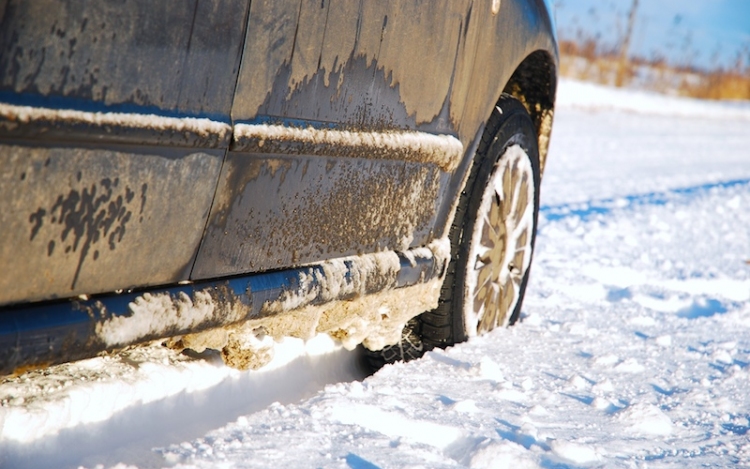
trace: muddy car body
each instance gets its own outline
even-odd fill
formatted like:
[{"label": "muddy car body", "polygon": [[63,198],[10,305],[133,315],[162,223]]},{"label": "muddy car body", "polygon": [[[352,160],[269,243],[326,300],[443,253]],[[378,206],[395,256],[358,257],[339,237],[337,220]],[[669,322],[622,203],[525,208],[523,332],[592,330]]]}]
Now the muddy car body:
[{"label": "muddy car body", "polygon": [[215,348],[227,347],[234,333],[260,330],[275,337],[326,332],[352,346],[361,342],[376,350],[394,342],[407,320],[436,306],[451,258],[449,232],[487,122],[503,94],[520,101],[533,124],[541,173],[550,132],[556,82],[556,44],[548,6],[541,0],[346,2],[327,1],[201,0],[178,5],[167,1],[36,2],[0,1],[0,211],[0,372],[4,374],[91,356],[100,352],[160,338],[200,338],[200,332],[223,328]]}]

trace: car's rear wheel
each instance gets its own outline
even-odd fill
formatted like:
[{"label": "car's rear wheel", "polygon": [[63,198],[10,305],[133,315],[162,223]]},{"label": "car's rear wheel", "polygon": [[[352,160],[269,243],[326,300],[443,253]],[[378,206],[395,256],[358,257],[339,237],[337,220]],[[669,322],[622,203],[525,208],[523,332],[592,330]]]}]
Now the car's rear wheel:
[{"label": "car's rear wheel", "polygon": [[452,256],[437,308],[420,316],[409,323],[404,331],[402,343],[369,354],[373,365],[378,366],[398,360],[409,360],[434,347],[445,347],[500,327],[512,324],[518,319],[528,279],[536,231],[539,203],[540,170],[535,127],[527,111],[519,101],[508,95],[502,95],[486,126],[465,187],[461,194],[450,236]]}]

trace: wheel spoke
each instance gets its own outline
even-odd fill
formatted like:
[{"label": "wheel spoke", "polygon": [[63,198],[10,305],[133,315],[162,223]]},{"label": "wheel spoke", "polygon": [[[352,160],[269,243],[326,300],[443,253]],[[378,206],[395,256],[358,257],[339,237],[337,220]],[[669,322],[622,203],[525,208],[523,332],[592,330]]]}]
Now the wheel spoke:
[{"label": "wheel spoke", "polygon": [[511,147],[499,161],[482,197],[470,250],[471,270],[466,273],[471,276],[469,303],[477,333],[486,332],[505,324],[517,305],[522,280],[528,267],[531,256],[531,239],[534,227],[533,218],[534,185],[532,169],[526,155],[520,147]]},{"label": "wheel spoke", "polygon": [[492,278],[493,269],[491,264],[488,264],[478,272],[477,283],[477,288],[481,290],[483,288],[491,283],[493,279]]},{"label": "wheel spoke", "polygon": [[525,175],[524,176],[519,187],[519,191],[518,198],[515,199],[517,208],[521,209],[516,211],[514,220],[517,226],[520,224],[523,217],[529,204],[528,195],[529,197],[528,188],[528,181]]},{"label": "wheel spoke", "polygon": [[515,286],[513,282],[509,279],[503,286],[502,300],[501,300],[499,309],[503,311],[503,317],[502,319],[504,323],[505,315],[512,313],[512,309],[515,305]]},{"label": "wheel spoke", "polygon": [[504,192],[512,188],[512,174],[510,169],[506,166],[503,173],[503,192],[507,196],[503,198],[507,201],[502,208],[503,218],[506,219],[509,215],[511,208],[511,204],[507,197],[508,193]]}]

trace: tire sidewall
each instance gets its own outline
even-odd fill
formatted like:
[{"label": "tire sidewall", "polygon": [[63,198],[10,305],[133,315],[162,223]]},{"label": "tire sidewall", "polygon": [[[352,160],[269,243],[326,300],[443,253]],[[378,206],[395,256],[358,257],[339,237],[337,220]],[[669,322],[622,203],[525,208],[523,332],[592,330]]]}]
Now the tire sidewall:
[{"label": "tire sidewall", "polygon": [[[464,303],[471,300],[466,295],[466,273],[472,238],[477,220],[477,216],[485,189],[497,164],[510,146],[518,145],[523,149],[530,161],[532,169],[534,189],[533,212],[533,220],[530,263],[533,259],[533,253],[535,244],[539,205],[540,172],[536,130],[528,113],[521,103],[511,97],[504,97],[493,112],[476,153],[474,161],[476,168],[472,173],[464,192],[468,194],[467,205],[462,223],[459,240],[455,282],[452,291],[452,308],[454,340],[458,342],[466,340],[471,334],[467,330],[465,322]],[[519,286],[518,299],[508,321],[511,325],[519,317],[530,270],[529,265]]]}]

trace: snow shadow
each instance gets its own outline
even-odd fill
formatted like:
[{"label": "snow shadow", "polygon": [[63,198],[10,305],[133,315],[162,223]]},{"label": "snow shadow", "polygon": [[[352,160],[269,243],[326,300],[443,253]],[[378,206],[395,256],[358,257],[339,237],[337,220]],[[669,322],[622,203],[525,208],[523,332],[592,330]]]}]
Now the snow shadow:
[{"label": "snow shadow", "polygon": [[483,443],[487,443],[488,439],[483,437],[459,437],[444,450],[444,454],[464,466],[470,466],[472,457]]},{"label": "snow shadow", "polygon": [[649,205],[665,205],[676,197],[695,197],[715,189],[725,189],[745,185],[750,186],[750,179],[739,179],[705,184],[659,192],[654,192],[602,199],[583,202],[540,206],[539,213],[546,221],[556,221],[568,218],[577,218],[587,221],[597,216],[610,214],[613,210],[628,207],[637,207]]},{"label": "snow shadow", "polygon": [[528,450],[533,450],[532,447],[536,446],[545,452],[541,456],[540,467],[547,469],[577,469],[591,466],[591,464],[573,464],[567,461],[563,461],[555,452],[548,442],[540,440],[534,436],[523,433],[520,427],[512,424],[504,420],[496,418],[495,420],[506,428],[495,428],[496,433],[503,439],[521,446]]},{"label": "snow shadow", "polygon": [[723,314],[728,312],[728,308],[720,301],[715,299],[707,299],[705,300],[700,300],[694,301],[692,305],[682,309],[677,312],[677,317],[688,319],[695,319],[703,317],[710,317],[719,314]]},{"label": "snow shadow", "polygon": [[617,302],[625,300],[632,299],[633,295],[630,288],[620,288],[612,287],[608,288],[606,300],[610,302]]},{"label": "snow shadow", "polygon": [[353,453],[348,453],[345,459],[348,466],[352,469],[380,469],[380,467],[368,461]]},{"label": "snow shadow", "polygon": [[652,389],[658,393],[664,396],[670,397],[676,394],[685,393],[689,391],[686,389],[682,389],[676,388],[666,389],[659,386],[655,384],[651,384]]},{"label": "snow shadow", "polygon": [[[0,468],[27,469],[54,469],[76,468],[80,466],[94,467],[100,464],[109,467],[119,463],[131,464],[143,469],[162,467],[167,465],[162,456],[152,449],[193,440],[244,415],[262,410],[273,402],[292,403],[311,396],[329,384],[362,380],[368,375],[361,352],[349,352],[344,349],[321,356],[303,356],[278,369],[261,372],[242,373],[239,378],[228,378],[212,388],[191,393],[185,392],[148,404],[130,407],[103,422],[75,427],[27,444],[0,442]],[[360,469],[377,466],[358,465],[353,467]]]},{"label": "snow shadow", "polygon": [[741,425],[737,425],[729,423],[725,423],[721,425],[724,430],[728,431],[737,435],[743,436],[747,434],[750,429],[750,427]]},{"label": "snow shadow", "polygon": [[442,351],[430,351],[425,354],[423,358],[428,358],[447,365],[461,369],[468,370],[472,368],[472,364],[468,362],[458,360],[447,356],[442,353]]},{"label": "snow shadow", "polygon": [[594,397],[590,396],[577,395],[563,392],[559,393],[566,397],[570,398],[579,402],[587,406],[590,406],[594,400]]},{"label": "snow shadow", "polygon": [[522,433],[521,427],[512,424],[504,420],[496,418],[495,420],[506,428],[496,428],[495,431],[500,437],[506,440],[520,445],[528,450],[535,445],[546,451],[550,450],[549,446],[546,442],[537,440],[534,436]]}]

